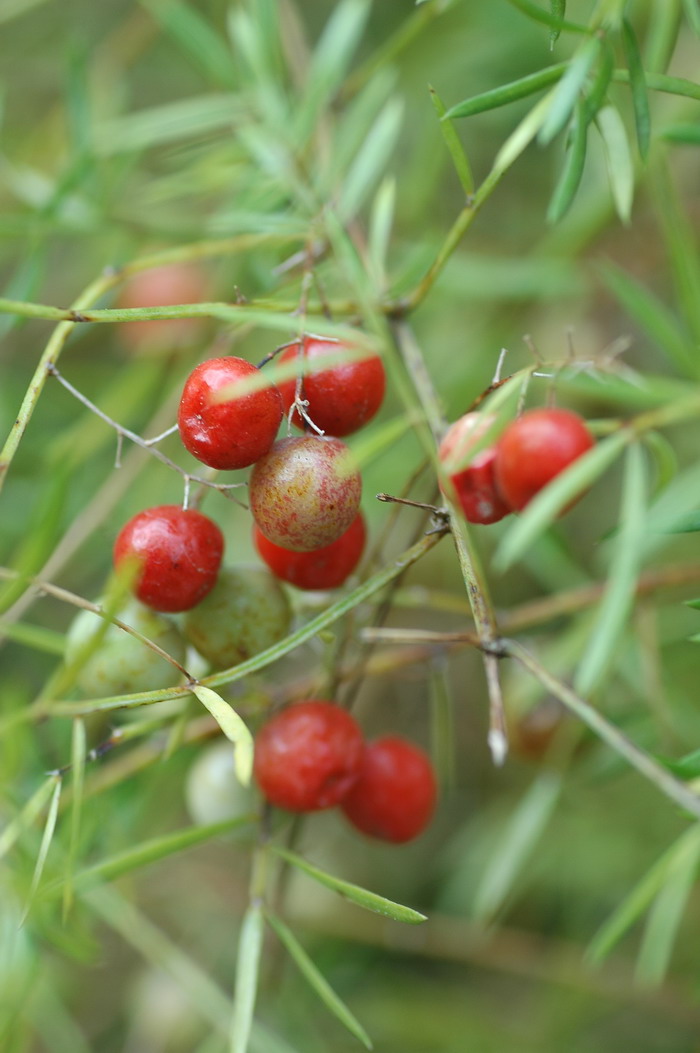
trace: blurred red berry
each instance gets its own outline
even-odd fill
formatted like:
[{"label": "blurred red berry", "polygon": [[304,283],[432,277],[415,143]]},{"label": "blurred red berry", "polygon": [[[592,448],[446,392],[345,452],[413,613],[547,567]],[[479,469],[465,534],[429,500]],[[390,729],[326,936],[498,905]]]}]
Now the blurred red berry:
[{"label": "blurred red berry", "polygon": [[181,439],[186,448],[199,460],[210,467],[227,470],[243,468],[254,463],[267,453],[275,439],[283,415],[282,400],[276,387],[271,384],[239,396],[234,394],[222,402],[215,401],[215,395],[239,381],[263,375],[255,366],[243,359],[230,356],[207,360],[196,367],[186,381],[179,408],[178,422]]},{"label": "blurred red berry", "polygon": [[410,742],[398,736],[385,736],[366,745],[358,779],[341,804],[343,811],[354,826],[369,836],[396,843],[407,842],[417,837],[427,826],[433,814],[437,797],[437,786],[431,762],[425,752]]},{"label": "blurred red berry", "polygon": [[[503,499],[496,486],[494,471],[496,452],[494,446],[485,447],[470,458],[470,451],[484,435],[496,418],[469,412],[451,425],[440,444],[438,457],[442,467],[453,488],[459,504],[468,522],[491,525],[510,513],[511,509]],[[448,484],[441,478],[440,489],[449,497]]]},{"label": "blurred red berry", "polygon": [[[208,299],[208,277],[198,265],[183,262],[170,264],[136,273],[125,285],[115,305],[120,308],[136,308],[198,303]],[[118,334],[126,347],[135,351],[185,346],[194,342],[203,327],[204,320],[200,318],[180,318],[182,319],[122,322],[118,327]]]},{"label": "blurred red berry", "polygon": [[258,527],[254,527],[254,542],[260,556],[276,577],[298,588],[306,590],[325,590],[340,587],[355,569],[361,558],[366,540],[366,530],[364,518],[360,512],[342,536],[330,544],[309,552],[302,552],[286,549],[268,540],[261,532]]},{"label": "blurred red berry", "polygon": [[[380,356],[373,354],[340,364],[323,366],[324,360],[348,350],[348,346],[333,340],[308,337],[303,341],[292,344],[280,355],[279,362],[297,361],[302,380],[302,398],[308,401],[306,412],[313,423],[326,434],[340,437],[353,433],[367,423],[377,412],[383,400],[385,389],[385,372]],[[291,409],[296,394],[296,378],[280,382],[279,386],[286,413]],[[297,427],[303,429],[306,425],[296,409],[291,419]]]},{"label": "blurred red berry", "polygon": [[263,727],[256,740],[254,769],[256,780],[263,794],[270,803],[292,812],[307,812],[330,808],[338,804],[351,788],[357,777],[363,753],[363,740],[360,728],[350,714],[331,702],[320,700],[311,700],[295,704],[275,716]]},{"label": "blurred red berry", "polygon": [[134,592],[138,599],[155,610],[173,612],[188,610],[201,601],[213,587],[216,582],[224,551],[224,538],[219,528],[212,520],[195,510],[187,510],[175,505],[163,505],[144,510],[126,523],[117,537],[114,548],[114,563],[117,568],[126,561],[133,561],[137,567]]}]

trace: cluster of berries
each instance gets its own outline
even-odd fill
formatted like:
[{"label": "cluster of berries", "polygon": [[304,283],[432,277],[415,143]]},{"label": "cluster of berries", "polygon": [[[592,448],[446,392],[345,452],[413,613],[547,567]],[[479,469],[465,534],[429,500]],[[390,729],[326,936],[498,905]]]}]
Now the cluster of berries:
[{"label": "cluster of berries", "polygon": [[543,408],[527,411],[507,426],[495,444],[479,449],[496,419],[487,414],[468,413],[456,421],[446,433],[439,449],[439,460],[444,473],[440,486],[447,495],[455,497],[467,521],[474,523],[489,524],[497,522],[512,512],[521,511],[547,484],[593,446],[594,441],[583,419],[572,411],[556,408]]},{"label": "cluster of berries", "polygon": [[347,711],[326,700],[308,700],[288,707],[270,720],[263,728],[256,741],[254,769],[257,783],[270,803],[292,812],[305,813],[339,806],[353,825],[366,835],[396,843],[411,841],[423,831],[433,814],[437,795],[436,782],[430,760],[419,747],[399,736],[386,736],[365,744],[359,725]]}]

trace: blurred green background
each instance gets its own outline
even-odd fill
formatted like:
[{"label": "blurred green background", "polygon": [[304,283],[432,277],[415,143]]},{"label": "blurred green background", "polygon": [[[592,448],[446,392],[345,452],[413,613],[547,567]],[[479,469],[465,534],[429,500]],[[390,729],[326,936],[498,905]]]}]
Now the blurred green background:
[{"label": "blurred green background", "polygon": [[[420,513],[374,502],[378,490],[432,502],[438,493],[417,422],[424,410],[376,305],[411,292],[433,261],[465,201],[428,89],[432,85],[446,107],[578,55],[582,37],[574,31],[551,40],[547,3],[270,0],[72,4],[0,0],[0,289],[5,298],[66,307],[99,275],[156,252],[196,258],[208,301],[271,305],[269,316],[200,320],[193,329],[133,340],[123,324],[75,326],[60,361],[63,376],[119,423],[148,437],[172,425],[182,384],[194,364],[215,352],[258,360],[296,333],[300,321],[274,305],[298,304],[304,277],[292,257],[321,242],[308,311],[320,318],[319,297],[357,305],[346,319],[371,333],[385,354],[390,386],[380,417],[349,442],[363,462],[364,509],[376,547],[374,570],[397,557],[427,526]],[[294,872],[278,897],[287,923],[383,1053],[697,1052],[700,1017],[697,974],[699,842],[687,816],[561,710],[544,688],[513,663],[501,666],[514,747],[504,769],[493,769],[486,745],[488,706],[481,657],[474,650],[433,646],[414,659],[401,645],[385,644],[359,687],[355,710],[368,735],[397,731],[433,748],[443,784],[439,811],[428,833],[407,847],[369,843],[332,812],[304,821],[295,848],[321,868],[429,914],[428,924],[411,929],[360,909]],[[233,783],[201,787],[213,730],[191,702],[183,714],[89,716],[84,723],[90,749],[124,726],[135,738],[85,767],[86,791],[77,830],[68,781],[37,895],[30,891],[49,800],[33,822],[11,825],[51,772],[71,760],[71,720],[25,720],[57,669],[73,608],[10,580],[0,590],[0,808],[13,842],[0,864],[0,1033],[6,1053],[225,1051],[238,936],[246,903],[253,838],[249,827],[164,857],[78,895],[65,918],[50,882],[157,838],[225,815]],[[625,417],[697,395],[700,336],[698,95],[650,90],[652,140],[647,163],[638,156],[629,86],[617,78],[606,89],[626,128],[636,190],[630,222],[617,217],[600,138],[591,129],[580,189],[566,217],[552,225],[545,216],[565,158],[566,136],[528,147],[508,171],[410,320],[447,420],[460,416],[489,384],[504,346],[508,374],[531,364],[526,333],[559,377],[557,397],[606,429]],[[125,520],[145,506],[182,500],[182,478],[128,443],[115,469],[116,434],[49,377],[6,478],[0,527],[1,564],[95,599],[105,587],[114,537]],[[669,588],[649,588],[618,627],[615,651],[591,701],[649,752],[665,760],[692,754],[698,745],[696,612],[683,604],[698,594],[697,531],[697,486],[698,423],[685,417],[648,445],[648,492],[641,519],[664,527],[638,531],[635,575],[681,566]],[[540,535],[513,569],[497,574],[490,562],[511,521],[473,531],[496,607],[502,611],[604,580],[614,570],[622,470],[616,463],[572,512]],[[343,1053],[358,1047],[271,938],[265,945],[251,1049],[266,1053]],[[565,14],[574,24],[625,9],[651,73],[697,79],[700,14],[695,0],[644,0],[618,5],[571,0]],[[225,694],[254,722],[267,702],[292,695],[297,678],[335,667],[357,664],[368,654],[357,633],[377,615],[376,598],[346,622]],[[414,567],[393,594],[388,626],[439,631],[468,627],[467,594],[449,538]],[[0,312],[0,433],[10,432],[53,324]],[[524,617],[521,638],[554,675],[571,680],[600,612],[586,599],[559,617]],[[540,94],[453,123],[480,186],[500,149]],[[209,491],[203,506],[225,532],[230,560],[254,560],[248,511]],[[596,933],[622,904],[618,930],[593,963],[589,949]],[[534,405],[548,401],[551,381],[533,378],[527,399]],[[294,597],[298,625],[320,609],[314,597]],[[193,466],[174,436],[160,445],[179,465]],[[614,65],[627,68],[619,31],[609,29]],[[118,281],[96,306],[121,303]],[[624,336],[630,346],[619,359],[605,355]],[[579,367],[563,369],[571,340]],[[349,673],[338,694],[355,690]],[[696,758],[683,777],[700,776]]]}]

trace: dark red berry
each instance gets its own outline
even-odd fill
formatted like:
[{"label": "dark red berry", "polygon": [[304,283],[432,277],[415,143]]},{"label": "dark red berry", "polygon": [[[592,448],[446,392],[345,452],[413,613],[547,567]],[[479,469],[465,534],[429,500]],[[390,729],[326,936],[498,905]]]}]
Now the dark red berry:
[{"label": "dark red berry", "polygon": [[333,543],[309,552],[298,552],[281,547],[268,540],[256,526],[254,530],[254,543],[261,557],[276,577],[298,588],[306,590],[324,590],[336,588],[343,584],[359,563],[366,542],[366,530],[364,518],[360,512],[345,533]]},{"label": "dark red berry", "polygon": [[358,779],[342,803],[342,808],[348,818],[358,829],[372,837],[398,843],[412,840],[424,830],[432,817],[437,797],[437,786],[431,762],[423,750],[399,736],[385,736],[366,745]]},{"label": "dark red berry", "polygon": [[183,445],[199,460],[210,467],[227,470],[244,468],[254,463],[268,451],[275,439],[283,413],[282,401],[278,389],[270,383],[257,390],[238,396],[234,394],[222,402],[215,401],[217,393],[239,381],[262,375],[258,369],[244,359],[230,356],[211,359],[197,366],[186,381],[179,408],[178,423]]},{"label": "dark red berry", "polygon": [[339,440],[308,435],[282,439],[275,443],[269,452],[256,463],[250,476],[249,499],[254,520],[262,534],[275,544],[296,551],[307,552],[329,545],[345,533],[358,513],[361,495],[361,478],[348,446]]},{"label": "dark red berry", "polygon": [[[316,427],[328,435],[343,436],[353,433],[367,423],[380,408],[385,392],[385,372],[380,356],[373,354],[343,363],[323,367],[324,360],[348,350],[347,346],[333,340],[306,337],[303,342],[297,342],[289,346],[280,356],[280,362],[298,361],[298,371],[302,378],[301,397],[308,402],[306,413]],[[279,386],[286,413],[291,409],[296,394],[296,378],[280,382]],[[303,429],[306,425],[296,409],[291,419],[296,426]]]},{"label": "dark red berry", "polygon": [[514,510],[522,510],[537,493],[578,458],[592,448],[594,441],[582,418],[569,410],[543,408],[527,412],[508,426],[502,434],[496,448],[495,475],[498,487],[503,497]]},{"label": "dark red berry", "polygon": [[203,599],[216,583],[224,548],[223,534],[214,522],[196,510],[187,510],[175,505],[165,505],[144,510],[126,523],[117,537],[114,548],[114,563],[117,568],[126,561],[133,561],[137,568],[134,592],[141,601],[156,610],[167,612],[177,612],[190,609]]},{"label": "dark red berry", "polygon": [[264,796],[273,804],[290,811],[299,812],[315,811],[335,806],[343,799],[357,778],[363,754],[363,739],[359,726],[348,712],[328,701],[312,700],[293,705],[272,718],[262,729],[256,740],[254,770],[257,782]]},{"label": "dark red berry", "polygon": [[[116,304],[121,308],[133,308],[198,303],[208,298],[208,280],[206,275],[197,265],[189,263],[174,263],[136,273],[126,284]],[[202,328],[203,318],[181,318],[170,320],[140,321],[125,322],[118,326],[118,331],[123,343],[132,350],[143,350],[178,347],[192,342]]]},{"label": "dark red berry", "polygon": [[512,511],[497,489],[494,472],[496,452],[494,446],[487,446],[471,457],[469,452],[485,434],[496,418],[469,412],[451,425],[440,444],[438,458],[449,482],[440,479],[440,488],[448,497],[453,496],[449,489],[450,484],[467,521],[482,524],[491,524],[500,520]]}]

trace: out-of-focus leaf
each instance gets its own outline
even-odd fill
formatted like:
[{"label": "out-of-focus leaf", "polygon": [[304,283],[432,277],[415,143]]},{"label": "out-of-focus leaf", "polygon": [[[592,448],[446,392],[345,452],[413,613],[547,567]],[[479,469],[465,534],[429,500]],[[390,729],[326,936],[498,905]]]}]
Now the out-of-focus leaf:
[{"label": "out-of-focus leaf", "polygon": [[235,68],[233,55],[220,35],[195,7],[180,0],[139,0],[150,13],[179,45],[183,53],[191,58],[196,66],[209,78],[220,85],[229,88],[234,88],[236,84]]},{"label": "out-of-focus leaf", "polygon": [[[16,269],[3,290],[3,299],[31,301],[39,287],[45,268],[45,251],[37,247],[27,254],[26,258]],[[20,317],[10,314],[1,314],[0,319],[0,339],[4,338],[12,329],[24,323]]]},{"label": "out-of-focus leaf", "polygon": [[598,112],[605,103],[608,89],[614,72],[614,51],[607,37],[601,44],[600,60],[595,74],[586,93],[584,103],[584,111],[586,122],[589,123],[594,119]]},{"label": "out-of-focus leaf", "polygon": [[675,450],[671,444],[660,432],[653,431],[648,433],[643,437],[644,444],[653,457],[656,471],[652,496],[654,497],[668,486],[678,471],[678,461]]},{"label": "out-of-focus leaf", "polygon": [[587,35],[591,32],[587,26],[566,20],[546,11],[530,0],[508,0],[511,4],[532,20],[536,21],[560,32],[564,30]]},{"label": "out-of-focus leaf", "polygon": [[634,191],[634,171],[625,126],[615,106],[607,105],[598,112],[595,121],[603,143],[611,188],[616,210],[623,223],[628,223],[630,218]]},{"label": "out-of-focus leaf", "polygon": [[16,817],[6,825],[0,834],[0,860],[4,857],[14,845],[25,830],[32,825],[39,815],[47,802],[55,791],[56,777],[52,775],[43,782]]},{"label": "out-of-focus leaf", "polygon": [[696,34],[700,35],[700,5],[697,0],[683,0],[683,4],[687,19]]},{"label": "out-of-focus leaf", "polygon": [[599,57],[601,49],[600,39],[594,37],[585,43],[573,57],[566,71],[553,91],[546,119],[538,133],[539,142],[546,145],[558,134],[569,120],[582,91],[588,76]]},{"label": "out-of-focus leaf", "polygon": [[694,225],[682,207],[676,187],[667,169],[661,163],[653,168],[652,189],[662,228],[667,254],[670,259],[675,287],[685,321],[693,336],[695,346],[700,342],[700,261],[697,250]]},{"label": "out-of-focus leaf", "polygon": [[456,766],[455,750],[456,734],[454,717],[455,705],[446,660],[442,658],[431,662],[430,670],[431,749],[434,767],[440,784],[445,787],[455,786]]},{"label": "out-of-focus leaf", "polygon": [[[700,748],[677,760],[660,759],[664,766],[679,778],[689,782],[700,777]],[[687,605],[696,609],[700,609],[700,600],[695,600],[691,601],[687,601]]]},{"label": "out-of-focus leaf", "polygon": [[103,156],[112,156],[119,153],[137,151],[157,146],[232,128],[242,112],[235,95],[221,94],[209,94],[154,107],[96,124],[94,130],[94,142],[97,153]]},{"label": "out-of-focus leaf", "polygon": [[549,93],[535,105],[522,121],[500,149],[496,157],[490,175],[486,178],[497,179],[506,172],[536,136],[546,119],[552,102],[552,97]]},{"label": "out-of-focus leaf", "polygon": [[665,128],[662,133],[662,137],[668,141],[687,145],[696,146],[700,144],[700,124],[678,123]]},{"label": "out-of-focus leaf", "polygon": [[193,684],[191,688],[192,692],[211,714],[217,722],[224,734],[234,744],[234,768],[238,779],[243,786],[249,786],[252,772],[254,744],[252,736],[246,724],[235,710],[213,690],[200,684]]},{"label": "out-of-focus leaf", "polygon": [[43,834],[23,915],[22,924],[29,912],[42,876],[50,847],[54,836],[62,787],[62,777],[54,776],[54,787],[50,802]]},{"label": "out-of-focus leaf", "polygon": [[621,432],[617,432],[600,442],[558,476],[534,498],[504,536],[494,559],[494,565],[501,571],[505,570],[524,554],[534,539],[553,522],[564,507],[592,484],[619,456],[629,440],[628,436]]},{"label": "out-of-focus leaf", "polygon": [[565,215],[573,201],[580,183],[586,159],[587,137],[588,125],[583,112],[583,106],[580,101],[576,107],[572,121],[570,139],[567,145],[567,151],[564,166],[550,201],[547,213],[547,222],[556,223]]},{"label": "out-of-focus leaf", "polygon": [[635,970],[637,980],[644,985],[655,986],[662,982],[667,972],[675,940],[690,893],[695,882],[700,861],[700,831],[695,829],[696,837],[684,845],[684,851],[678,854],[663,886],[657,895],[648,915],[645,931]]},{"label": "out-of-focus leaf", "polygon": [[380,177],[397,140],[403,116],[403,102],[397,98],[392,98],[381,111],[354,160],[348,170],[340,195],[338,206],[338,213],[341,220],[346,221],[355,215],[362,206],[373,185]]},{"label": "out-of-focus leaf", "polygon": [[272,851],[319,883],[335,891],[364,909],[386,916],[394,920],[414,924],[427,920],[426,916],[416,911],[331,875],[311,864],[302,857],[275,844]]},{"label": "out-of-focus leaf", "polygon": [[372,1049],[372,1043],[367,1033],[348,1007],[338,996],[320,972],[291,930],[281,920],[271,913],[266,913],[267,920],[309,984],[328,1009],[343,1025],[356,1038],[368,1049]]},{"label": "out-of-focus leaf", "polygon": [[515,81],[464,100],[448,109],[442,119],[444,124],[454,118],[466,117],[508,104],[512,102],[529,96],[557,82],[567,70],[569,64],[561,63],[526,76]]},{"label": "out-of-focus leaf", "polygon": [[474,917],[481,921],[490,920],[503,905],[527,860],[545,829],[552,815],[561,791],[561,779],[554,773],[544,772],[532,784],[509,819],[490,859],[484,862],[483,876],[475,893],[473,911]]},{"label": "out-of-focus leaf", "polygon": [[553,18],[556,19],[556,24],[551,27],[549,41],[551,50],[554,46],[561,33],[561,25],[565,17],[566,11],[566,0],[550,0],[550,7]]},{"label": "out-of-focus leaf", "polygon": [[392,176],[386,176],[380,185],[374,199],[370,218],[368,240],[368,256],[378,290],[386,289],[387,282],[387,259],[394,219],[396,191],[396,179]]},{"label": "out-of-focus leaf", "polygon": [[433,87],[429,87],[432,102],[440,121],[442,135],[451,157],[457,174],[463,189],[468,196],[474,189],[474,182],[470,164],[456,131],[451,121],[445,118],[446,109],[440,97]]},{"label": "out-of-focus leaf", "polygon": [[20,622],[5,622],[0,618],[0,639],[6,638],[43,652],[55,655],[62,656],[65,650],[65,636],[43,627]]},{"label": "out-of-focus leaf", "polygon": [[63,914],[65,919],[70,909],[73,898],[74,876],[77,860],[81,826],[86,759],[87,751],[85,723],[82,718],[78,717],[73,720],[71,751],[71,786],[72,792],[69,848],[66,859],[63,902]]},{"label": "out-of-focus leaf", "polygon": [[234,998],[234,1007],[230,1037],[230,1053],[247,1053],[257,992],[259,968],[264,931],[264,918],[261,906],[253,903],[248,909],[244,917],[239,937]]},{"label": "out-of-focus leaf", "polygon": [[0,24],[7,22],[28,12],[46,2],[46,0],[0,0]]},{"label": "out-of-focus leaf", "polygon": [[630,84],[634,108],[636,132],[639,153],[643,160],[647,158],[649,149],[651,129],[651,118],[644,69],[637,39],[632,25],[625,19],[623,23],[623,38],[630,77]]}]

